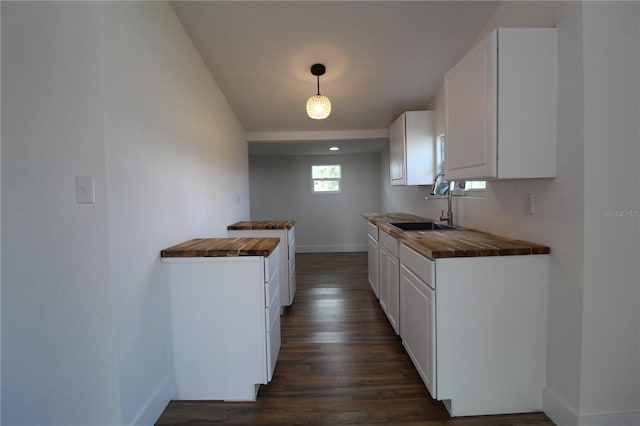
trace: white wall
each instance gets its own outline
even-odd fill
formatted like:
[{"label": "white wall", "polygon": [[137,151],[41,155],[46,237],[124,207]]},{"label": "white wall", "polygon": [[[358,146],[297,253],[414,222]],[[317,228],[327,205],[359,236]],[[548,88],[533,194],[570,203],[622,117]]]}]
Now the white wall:
[{"label": "white wall", "polygon": [[168,289],[163,267],[158,260],[159,250],[190,238],[208,236],[226,236],[226,225],[248,217],[248,154],[243,130],[169,5],[162,2],[105,2],[105,40],[106,152],[109,193],[109,231],[122,417],[125,424],[152,422],[156,419],[139,419],[141,406],[152,412],[165,408],[154,406],[170,398],[171,364],[169,340]]},{"label": "white wall", "polygon": [[[2,409],[2,424],[120,424],[118,377],[112,290],[111,286],[107,216],[102,42],[103,32],[102,7],[100,3],[22,3],[2,2],[2,257]],[[97,204],[75,204],[75,175],[90,174],[96,177]]]},{"label": "white wall", "polygon": [[[640,424],[640,371],[637,367],[640,326],[640,306],[638,302],[640,269],[637,260],[640,253],[640,234],[638,230],[640,202],[637,191],[628,191],[629,183],[638,181],[640,174],[639,154],[640,150],[640,134],[637,124],[640,102],[637,80],[640,73],[637,45],[639,37],[638,2],[613,3],[586,2],[583,9],[585,105],[585,221],[582,364],[581,373],[580,415],[584,418],[583,424],[632,424],[623,413],[635,412],[635,424]],[[602,413],[620,413],[619,420],[602,417]]]},{"label": "white wall", "polygon": [[[637,120],[638,114],[638,3],[560,2],[504,2],[479,36],[478,41],[497,26],[556,26],[558,30],[558,171],[555,179],[521,180],[489,183],[484,199],[466,199],[453,202],[457,223],[497,234],[543,243],[551,247],[548,345],[545,410],[558,424],[637,424],[640,401],[638,351],[640,333],[637,260],[640,255],[637,217],[618,218],[605,216],[605,210],[640,208],[637,190],[627,191],[627,182],[637,182],[640,175]],[[428,188],[387,189],[382,202],[386,210],[411,212],[436,219],[445,205],[443,201],[421,201]],[[523,193],[534,193],[536,200],[536,213],[529,217],[522,212]],[[430,109],[443,110],[441,91],[430,103]],[[382,157],[382,176],[387,165]]]},{"label": "white wall", "polygon": [[[313,156],[250,156],[251,219],[259,220],[292,219],[296,221],[296,250],[300,252],[320,252],[367,251],[366,224],[360,213],[365,212],[375,212],[380,210],[379,179],[379,154]],[[342,187],[340,194],[312,194],[311,169],[312,164],[342,164]]]},{"label": "white wall", "polygon": [[[1,269],[2,271],[1,262],[2,257],[1,254],[1,243],[0,245],[0,365],[2,364],[1,357],[1,343],[2,339],[1,336],[2,325],[1,317],[2,319],[1,310],[1,296],[2,292],[1,279]],[[1,423],[2,414],[1,407],[2,409],[1,384],[2,380],[1,367],[0,370],[0,421]],[[0,46],[2,45],[1,40],[1,33],[2,9],[0,6]],[[1,188],[0,190],[0,236],[1,234]],[[1,187],[1,154],[0,156],[0,189]],[[2,150],[2,145],[1,141],[2,139],[0,130],[0,154]],[[3,87],[0,80],[0,99],[2,99],[1,93],[2,93],[1,87]],[[1,101],[0,104],[0,117],[2,117],[1,110]],[[1,53],[0,55],[0,70],[1,68]]]},{"label": "white wall", "polygon": [[[244,132],[167,2],[52,3],[2,2],[2,138],[3,142],[2,169],[2,353],[2,424],[152,424],[174,393],[170,349],[168,287],[158,254],[162,248],[196,236],[224,236],[228,223],[249,218],[248,159]],[[74,178],[81,173],[96,176],[96,204],[76,205]]]}]

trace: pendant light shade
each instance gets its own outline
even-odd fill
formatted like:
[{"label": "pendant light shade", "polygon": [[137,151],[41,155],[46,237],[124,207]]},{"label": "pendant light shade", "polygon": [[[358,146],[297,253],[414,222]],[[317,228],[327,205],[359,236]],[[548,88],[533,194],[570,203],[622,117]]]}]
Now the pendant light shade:
[{"label": "pendant light shade", "polygon": [[331,103],[328,97],[319,94],[310,97],[306,104],[306,110],[309,117],[313,119],[323,119],[327,118],[330,114],[331,110]]},{"label": "pendant light shade", "polygon": [[311,66],[311,73],[317,77],[317,94],[309,98],[306,104],[306,110],[309,117],[313,119],[325,119],[331,114],[331,103],[328,97],[320,94],[319,85],[319,76],[324,75],[326,69],[323,64],[315,64]]}]

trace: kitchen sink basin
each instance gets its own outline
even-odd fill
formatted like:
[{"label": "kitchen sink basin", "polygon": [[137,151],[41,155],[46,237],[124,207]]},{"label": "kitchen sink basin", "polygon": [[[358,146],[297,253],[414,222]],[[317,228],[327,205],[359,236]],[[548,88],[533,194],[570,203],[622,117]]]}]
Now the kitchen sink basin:
[{"label": "kitchen sink basin", "polygon": [[456,227],[448,225],[435,222],[405,222],[401,223],[389,223],[389,225],[403,231],[419,231],[442,230],[455,230]]}]

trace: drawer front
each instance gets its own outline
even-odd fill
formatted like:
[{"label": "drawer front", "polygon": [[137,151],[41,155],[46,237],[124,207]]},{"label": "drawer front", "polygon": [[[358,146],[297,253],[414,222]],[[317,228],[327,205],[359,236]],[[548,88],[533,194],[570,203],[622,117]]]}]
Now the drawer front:
[{"label": "drawer front", "polygon": [[367,221],[367,227],[368,233],[370,236],[371,234],[374,239],[378,240],[379,236],[379,231],[377,227],[373,224],[371,222]]},{"label": "drawer front", "polygon": [[403,244],[400,244],[400,263],[406,267],[431,287],[435,289],[436,288],[435,273],[435,262],[420,254]]},{"label": "drawer front", "polygon": [[265,268],[264,272],[265,282],[267,282],[271,280],[274,274],[278,271],[279,265],[280,247],[280,243],[276,248],[269,256],[265,258],[264,267]]},{"label": "drawer front", "polygon": [[387,251],[396,257],[399,257],[399,244],[396,238],[392,236],[384,231],[380,231],[379,236],[379,241],[381,245],[387,249]]},{"label": "drawer front", "polygon": [[270,307],[276,305],[279,309],[279,299],[275,299],[278,295],[279,297],[280,279],[279,270],[276,268],[275,273],[267,283],[265,283],[265,307]]}]

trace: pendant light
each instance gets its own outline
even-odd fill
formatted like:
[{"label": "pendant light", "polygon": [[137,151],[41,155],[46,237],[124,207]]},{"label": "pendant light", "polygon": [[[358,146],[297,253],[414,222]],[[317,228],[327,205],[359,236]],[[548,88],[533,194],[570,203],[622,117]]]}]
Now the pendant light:
[{"label": "pendant light", "polygon": [[328,97],[320,94],[319,85],[319,76],[324,75],[326,70],[325,66],[322,64],[315,64],[311,66],[311,74],[317,77],[317,94],[309,98],[306,104],[306,110],[309,117],[313,119],[325,119],[331,114],[331,103]]}]

